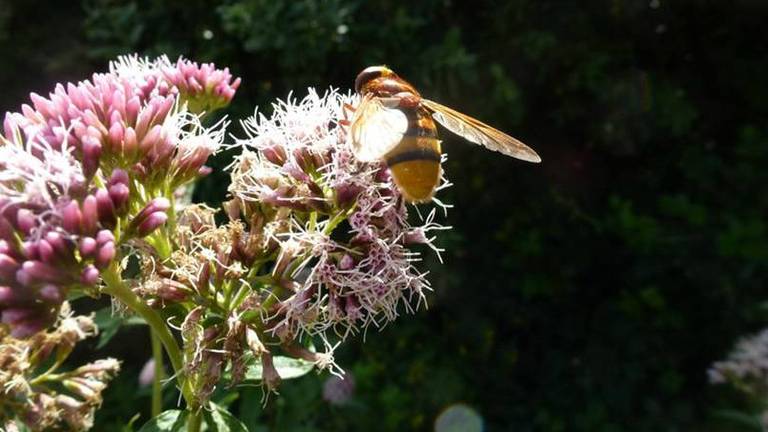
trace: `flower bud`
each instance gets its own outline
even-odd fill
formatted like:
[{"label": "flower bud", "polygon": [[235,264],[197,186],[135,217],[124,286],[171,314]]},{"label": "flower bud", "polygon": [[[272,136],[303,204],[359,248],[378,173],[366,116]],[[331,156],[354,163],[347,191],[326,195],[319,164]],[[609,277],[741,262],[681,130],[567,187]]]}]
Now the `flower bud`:
[{"label": "flower bud", "polygon": [[43,239],[37,242],[37,253],[41,261],[50,264],[55,264],[56,259],[56,255],[54,250],[50,243]]},{"label": "flower bud", "polygon": [[274,365],[272,355],[267,352],[261,356],[262,368],[262,382],[266,387],[268,391],[275,391],[279,386],[282,380],[279,374]]},{"label": "flower bud", "polygon": [[4,281],[12,281],[15,277],[17,271],[20,265],[15,259],[5,254],[0,254],[0,278]]},{"label": "flower bud", "polygon": [[46,302],[53,303],[60,303],[63,299],[61,288],[53,284],[45,284],[39,289],[38,294],[39,298]]},{"label": "flower bud", "polygon": [[360,193],[362,192],[363,188],[357,185],[350,183],[346,183],[339,186],[335,189],[335,199],[337,206],[342,208],[346,208],[352,205],[357,198]]},{"label": "flower bud", "polygon": [[116,221],[116,209],[108,191],[104,189],[98,189],[96,193],[97,206],[99,219],[104,225],[111,227],[115,225]]},{"label": "flower bud", "polygon": [[97,138],[87,135],[82,142],[82,148],[83,156],[82,160],[83,172],[87,178],[92,178],[99,166],[99,161],[102,151],[102,147]]},{"label": "flower bud", "polygon": [[97,247],[97,242],[94,238],[90,237],[81,237],[79,243],[78,248],[81,256],[85,258],[91,257],[95,254]]},{"label": "flower bud", "polygon": [[123,184],[128,185],[130,179],[128,174],[125,170],[119,169],[114,169],[112,173],[108,182],[108,186],[112,186],[118,184]]},{"label": "flower bud", "polygon": [[116,250],[115,243],[111,241],[108,241],[101,246],[98,251],[95,259],[94,263],[97,269],[103,269],[109,266],[110,263],[115,256]]},{"label": "flower bud", "polygon": [[110,230],[101,230],[97,233],[96,240],[96,241],[98,245],[102,245],[108,242],[114,242],[115,238],[113,234]]},{"label": "flower bud", "polygon": [[129,230],[136,230],[140,226],[153,214],[159,212],[164,212],[170,209],[171,205],[170,201],[163,197],[159,197],[152,200],[134,217],[129,226]]},{"label": "flower bud", "polygon": [[83,201],[82,208],[82,225],[84,233],[90,234],[96,231],[99,218],[98,209],[98,202],[96,197],[92,195],[88,195]]},{"label": "flower bud", "polygon": [[130,193],[129,187],[125,184],[121,183],[116,184],[112,185],[108,188],[109,195],[118,214],[123,215],[126,209],[126,204],[128,201]]},{"label": "flower bud", "polygon": [[34,283],[55,283],[65,281],[66,276],[62,271],[55,267],[40,261],[34,261],[30,260],[24,262],[16,274],[16,278],[18,282],[25,286],[29,286]]},{"label": "flower bud", "polygon": [[276,165],[281,166],[286,162],[287,156],[284,147],[278,144],[274,144],[261,150],[261,153],[265,156],[267,160]]},{"label": "flower bud", "polygon": [[119,372],[120,368],[120,361],[114,358],[108,358],[104,359],[100,359],[82,366],[73,371],[72,374],[83,378],[94,378],[98,380],[102,380],[109,379]]},{"label": "flower bud", "polygon": [[98,269],[93,265],[88,265],[82,270],[80,280],[82,284],[89,286],[95,285],[99,281],[100,277],[100,273]]},{"label": "flower bud", "polygon": [[168,218],[168,216],[165,212],[159,211],[151,214],[138,226],[137,231],[138,236],[143,237],[151,233],[166,222]]},{"label": "flower bud", "polygon": [[14,291],[11,287],[7,286],[0,286],[0,305],[7,305],[11,303],[15,298]]},{"label": "flower bud", "polygon": [[18,229],[24,233],[28,236],[32,229],[36,227],[37,223],[36,217],[32,211],[25,209],[19,209],[16,214],[16,222]]},{"label": "flower bud", "polygon": [[72,200],[66,204],[62,210],[62,222],[64,229],[70,233],[76,234],[80,232],[80,228],[82,224],[82,216],[78,202],[76,200]]},{"label": "flower bud", "polygon": [[74,378],[65,379],[62,383],[64,387],[76,394],[88,402],[95,402],[101,400],[101,392],[106,388],[106,384],[104,382],[91,378],[72,377]]}]

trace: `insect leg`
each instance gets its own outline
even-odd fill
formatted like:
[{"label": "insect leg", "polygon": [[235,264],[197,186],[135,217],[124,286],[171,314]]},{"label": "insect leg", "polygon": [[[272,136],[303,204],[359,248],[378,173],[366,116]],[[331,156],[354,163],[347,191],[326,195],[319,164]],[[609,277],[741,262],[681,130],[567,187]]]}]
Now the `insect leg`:
[{"label": "insect leg", "polygon": [[349,114],[353,113],[355,111],[355,107],[350,104],[346,103],[344,103],[342,107],[342,112],[343,118],[339,122],[340,125],[345,126],[345,127],[350,125],[350,118]]}]

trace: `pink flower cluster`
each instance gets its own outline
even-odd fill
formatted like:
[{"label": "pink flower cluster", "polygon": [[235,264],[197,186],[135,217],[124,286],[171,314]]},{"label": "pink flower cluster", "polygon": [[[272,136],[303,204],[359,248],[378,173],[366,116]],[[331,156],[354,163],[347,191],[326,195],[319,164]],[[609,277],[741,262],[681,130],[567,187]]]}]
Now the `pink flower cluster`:
[{"label": "pink flower cluster", "polygon": [[204,161],[221,146],[224,130],[222,121],[210,129],[202,128],[199,111],[191,111],[185,102],[194,100],[196,107],[217,108],[229,102],[239,84],[229,73],[181,59],[173,65],[165,57],[151,62],[133,57],[125,57],[110,65],[110,73],[96,74],[89,80],[57,86],[48,98],[32,93],[30,105],[23,105],[21,111],[6,114],[0,139],[0,318],[16,337],[29,336],[51,323],[68,290],[74,287],[92,287],[100,281],[100,272],[109,266],[118,254],[118,246],[131,238],[146,236],[166,222],[174,189],[208,172]]},{"label": "pink flower cluster", "polygon": [[415,243],[432,244],[427,231],[446,229],[432,222],[434,211],[418,226],[411,226],[408,220],[408,210],[384,163],[364,163],[356,160],[346,142],[345,131],[337,122],[344,104],[353,102],[352,98],[331,91],[322,97],[310,90],[309,96],[298,102],[291,100],[275,105],[272,117],[254,117],[244,124],[251,137],[241,142],[245,150],[236,163],[230,192],[238,202],[247,218],[267,205],[285,209],[289,223],[279,220],[267,224],[266,230],[278,245],[278,255],[271,276],[280,283],[280,300],[269,313],[269,331],[284,341],[291,340],[305,332],[309,334],[324,334],[331,329],[342,338],[371,324],[379,326],[398,317],[400,306],[410,312],[420,304],[429,285],[424,273],[418,271],[413,265],[420,255],[410,247]]}]

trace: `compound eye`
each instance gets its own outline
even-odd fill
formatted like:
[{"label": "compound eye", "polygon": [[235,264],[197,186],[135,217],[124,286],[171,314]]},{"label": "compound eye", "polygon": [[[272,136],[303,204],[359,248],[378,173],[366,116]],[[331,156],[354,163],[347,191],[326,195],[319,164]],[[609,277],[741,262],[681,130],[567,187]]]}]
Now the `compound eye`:
[{"label": "compound eye", "polygon": [[365,69],[359,73],[355,81],[355,91],[359,93],[364,86],[369,82],[375,79],[385,75],[388,71],[387,67],[381,66],[370,66]]}]

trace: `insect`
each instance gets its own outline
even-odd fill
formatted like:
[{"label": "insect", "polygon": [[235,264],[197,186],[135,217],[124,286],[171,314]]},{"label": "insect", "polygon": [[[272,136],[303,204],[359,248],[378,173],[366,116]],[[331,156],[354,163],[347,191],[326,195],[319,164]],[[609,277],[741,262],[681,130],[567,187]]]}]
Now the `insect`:
[{"label": "insect", "polygon": [[518,140],[476,119],[433,101],[421,97],[420,93],[409,83],[385,66],[372,66],[363,70],[355,79],[355,90],[362,98],[350,121],[345,123],[349,126],[348,139],[352,149],[358,159],[365,162],[385,161],[397,186],[407,201],[417,203],[431,201],[441,176],[441,142],[438,138],[435,120],[452,132],[472,142],[509,156],[531,162],[541,162],[540,158],[536,152]]}]

